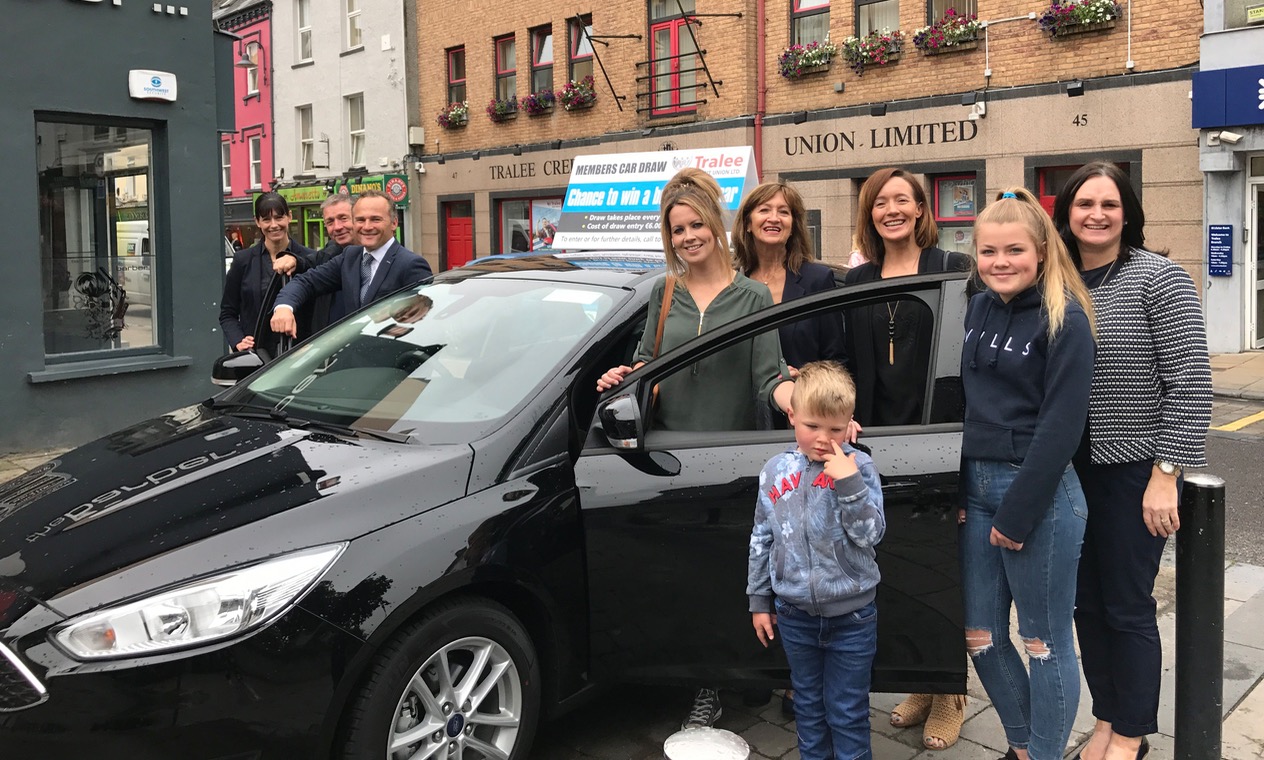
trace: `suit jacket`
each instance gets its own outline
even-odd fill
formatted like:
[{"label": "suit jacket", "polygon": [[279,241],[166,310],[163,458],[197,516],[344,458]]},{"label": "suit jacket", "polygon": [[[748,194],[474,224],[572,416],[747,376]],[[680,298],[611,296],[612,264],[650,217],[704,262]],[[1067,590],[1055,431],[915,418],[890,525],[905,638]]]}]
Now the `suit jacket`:
[{"label": "suit jacket", "polygon": [[339,293],[346,315],[392,292],[432,277],[430,266],[423,257],[405,248],[397,242],[392,243],[378,266],[365,301],[361,303],[361,260],[364,250],[362,246],[349,246],[332,259],[296,277],[280,291],[276,299],[276,306],[287,305],[296,310],[323,294]]},{"label": "suit jacket", "polygon": [[[846,366],[846,354],[842,317],[839,313],[821,315],[781,326],[778,330],[782,349],[787,364],[798,368],[809,362],[821,360],[834,360]],[[811,294],[832,289],[836,286],[832,269],[822,264],[809,262],[802,265],[798,273],[787,270],[782,295],[782,303]]]},{"label": "suit jacket", "polygon": [[[273,339],[271,331],[264,325],[265,335],[254,335],[260,314],[270,312],[272,298],[280,284],[280,277],[273,281],[271,262],[262,242],[236,252],[226,277],[221,303],[219,323],[232,349],[246,336],[254,336],[258,345],[268,345]],[[286,250],[294,255],[298,263],[295,273],[305,271],[315,252],[292,240]],[[307,337],[301,331],[299,338]],[[307,317],[306,311],[300,316]]]}]

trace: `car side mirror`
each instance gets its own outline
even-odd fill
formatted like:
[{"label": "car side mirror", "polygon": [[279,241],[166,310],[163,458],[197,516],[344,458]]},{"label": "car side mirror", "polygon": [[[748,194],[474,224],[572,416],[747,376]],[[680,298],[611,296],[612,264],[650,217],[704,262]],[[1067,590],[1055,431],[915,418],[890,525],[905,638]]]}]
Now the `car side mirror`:
[{"label": "car side mirror", "polygon": [[610,445],[615,448],[627,450],[640,450],[643,444],[644,427],[639,406],[634,395],[626,393],[599,403],[597,412],[603,431]]},{"label": "car side mirror", "polygon": [[251,348],[244,351],[233,352],[215,360],[212,370],[212,382],[216,385],[230,387],[243,380],[265,365],[265,360]]}]

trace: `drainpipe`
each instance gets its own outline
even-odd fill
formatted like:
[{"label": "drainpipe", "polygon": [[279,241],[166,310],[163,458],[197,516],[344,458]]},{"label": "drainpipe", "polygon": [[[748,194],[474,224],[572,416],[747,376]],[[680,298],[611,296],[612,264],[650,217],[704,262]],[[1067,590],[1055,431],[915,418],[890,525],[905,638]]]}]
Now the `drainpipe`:
[{"label": "drainpipe", "polygon": [[756,21],[756,108],[754,118],[754,156],[758,181],[762,182],[763,126],[763,119],[766,109],[765,0],[757,0]]}]

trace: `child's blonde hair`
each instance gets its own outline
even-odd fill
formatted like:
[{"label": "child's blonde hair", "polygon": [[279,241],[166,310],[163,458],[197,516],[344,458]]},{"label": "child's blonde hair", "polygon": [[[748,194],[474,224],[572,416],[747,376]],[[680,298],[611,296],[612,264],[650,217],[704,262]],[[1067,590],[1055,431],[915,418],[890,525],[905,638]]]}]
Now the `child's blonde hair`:
[{"label": "child's blonde hair", "polygon": [[[977,241],[977,228],[984,224],[998,224],[1017,223],[1025,227],[1039,251],[1044,253],[1044,260],[1039,266],[1037,281],[1043,285],[1043,303],[1048,316],[1048,338],[1053,339],[1060,330],[1064,322],[1068,297],[1079,303],[1088,318],[1091,330],[1095,324],[1091,298],[1082,278],[1052,220],[1036,198],[1024,187],[1015,187],[1003,191],[979,215],[975,223]],[[977,250],[974,262],[977,269]]]},{"label": "child's blonde hair", "polygon": [[825,416],[850,416],[854,413],[856,397],[856,387],[850,375],[842,365],[834,361],[815,361],[802,366],[795,381],[791,399],[791,408],[798,414],[813,414]]}]

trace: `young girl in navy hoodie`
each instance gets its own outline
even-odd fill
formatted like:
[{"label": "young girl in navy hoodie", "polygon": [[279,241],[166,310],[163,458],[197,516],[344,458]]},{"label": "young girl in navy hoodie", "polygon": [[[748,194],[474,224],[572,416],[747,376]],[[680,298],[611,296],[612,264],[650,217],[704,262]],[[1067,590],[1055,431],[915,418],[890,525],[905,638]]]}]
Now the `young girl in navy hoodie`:
[{"label": "young girl in navy hoodie", "polygon": [[[964,597],[966,647],[1001,721],[1011,748],[1005,758],[1052,760],[1062,758],[1079,702],[1079,678],[1072,628],[1076,572],[1087,513],[1081,486],[1071,465],[1087,415],[1094,356],[1090,298],[1050,218],[1027,189],[1006,190],[979,215],[975,228],[978,273],[987,290],[974,296],[968,305],[961,373],[966,400],[963,446],[963,487],[966,505],[959,546]],[[1010,602],[1017,608],[1018,632],[1031,664],[1029,673],[1009,636]]]}]

